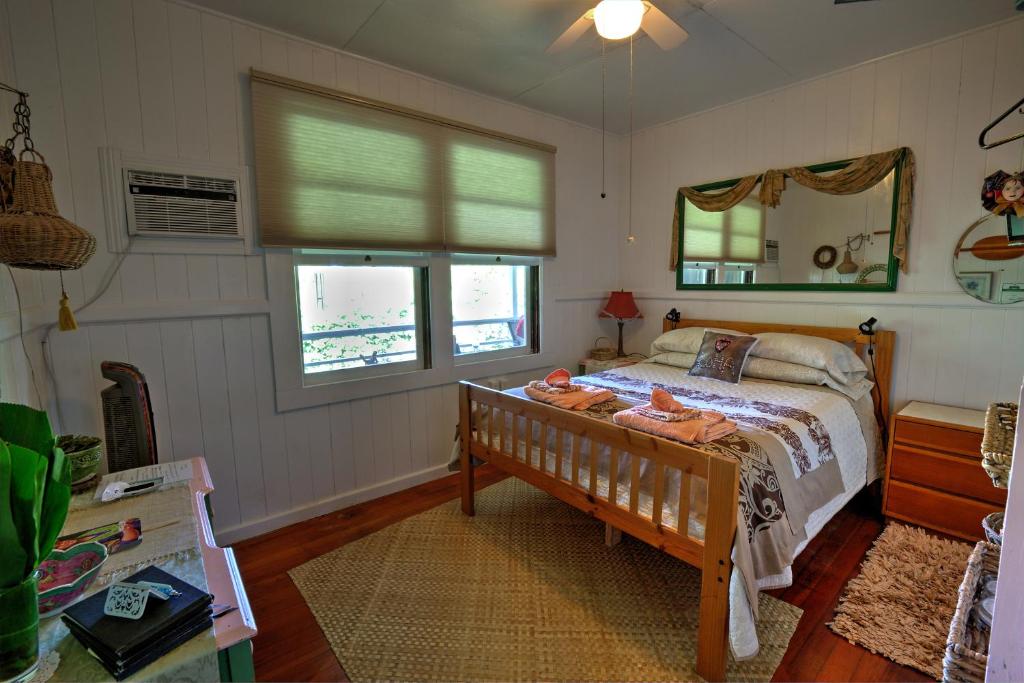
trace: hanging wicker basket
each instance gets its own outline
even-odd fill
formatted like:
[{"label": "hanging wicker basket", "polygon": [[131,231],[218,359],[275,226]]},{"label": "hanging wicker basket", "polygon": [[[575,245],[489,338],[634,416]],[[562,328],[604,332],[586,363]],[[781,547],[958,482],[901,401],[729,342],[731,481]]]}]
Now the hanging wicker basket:
[{"label": "hanging wicker basket", "polygon": [[16,160],[13,165],[13,197],[9,211],[0,214],[0,262],[14,267],[39,270],[72,270],[80,268],[94,254],[96,247],[95,236],[60,216],[54,199],[52,187],[52,174],[41,154],[35,153],[41,161]]}]

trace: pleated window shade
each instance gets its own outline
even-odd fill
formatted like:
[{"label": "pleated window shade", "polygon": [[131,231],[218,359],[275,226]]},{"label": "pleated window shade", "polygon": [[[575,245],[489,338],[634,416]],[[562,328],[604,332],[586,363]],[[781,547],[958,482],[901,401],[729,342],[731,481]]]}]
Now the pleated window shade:
[{"label": "pleated window shade", "polygon": [[753,263],[764,263],[764,249],[766,216],[764,206],[758,201],[756,191],[731,209],[720,212],[703,211],[685,199],[682,224],[683,242],[683,259],[688,262],[703,261]]},{"label": "pleated window shade", "polygon": [[253,121],[261,245],[278,247],[555,255],[554,189],[554,148],[397,107],[254,71],[252,78]]}]

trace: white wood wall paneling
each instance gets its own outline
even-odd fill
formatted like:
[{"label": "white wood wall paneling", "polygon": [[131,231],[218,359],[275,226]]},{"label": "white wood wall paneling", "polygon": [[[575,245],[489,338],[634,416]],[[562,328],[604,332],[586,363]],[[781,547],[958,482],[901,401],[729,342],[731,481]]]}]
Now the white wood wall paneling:
[{"label": "white wood wall paneling", "polygon": [[[1016,350],[1024,340],[1024,306],[978,306],[958,289],[949,265],[953,245],[967,225],[983,213],[977,198],[982,178],[997,169],[1016,169],[1022,164],[1022,145],[1009,145],[987,153],[976,146],[977,133],[993,116],[1005,110],[1024,87],[1024,73],[1008,69],[1008,82],[994,76],[1024,58],[1024,20],[1017,20],[639,132],[634,136],[634,205],[647,207],[635,226],[637,245],[620,247],[622,285],[641,292],[640,307],[648,317],[641,325],[627,326],[627,347],[643,349],[659,333],[662,313],[674,304],[689,316],[789,321],[816,324],[853,324],[872,314],[898,333],[894,389],[897,402],[918,399],[982,408],[989,400],[1011,400],[1016,395],[1024,365]],[[834,300],[835,304],[775,300],[754,302],[745,294],[674,292],[674,278],[665,265],[674,190],[677,186],[742,175],[769,167],[804,164],[886,150],[899,145],[912,146],[918,158],[918,182],[911,245],[911,275],[901,276],[900,294]],[[728,136],[741,121],[742,134]]]},{"label": "white wood wall paneling", "polygon": [[[0,74],[32,91],[34,136],[54,169],[57,198],[63,212],[98,236],[99,254],[80,272],[64,278],[75,305],[96,291],[114,257],[106,249],[98,181],[98,148],[105,145],[172,158],[251,164],[251,122],[248,109],[248,71],[254,66],[558,144],[560,257],[548,271],[545,285],[560,291],[606,291],[619,283],[618,244],[624,235],[622,144],[614,135],[607,139],[608,200],[599,200],[601,141],[599,132],[177,3],[160,0],[0,0]],[[215,478],[216,528],[229,539],[315,513],[437,474],[450,453],[457,413],[455,384],[284,414],[275,411],[266,316],[206,317],[202,312],[213,304],[267,299],[263,256],[129,255],[95,310],[102,322],[88,322],[76,333],[52,333],[50,342],[64,431],[103,434],[99,393],[109,383],[98,374],[101,360],[125,359],[139,366],[149,381],[161,457],[169,460],[205,454]],[[558,302],[543,314],[569,321],[549,340],[570,368],[598,335],[615,329],[595,316],[600,301],[586,297]],[[17,337],[0,342],[0,391],[5,399],[35,402],[28,368]],[[55,276],[16,271],[25,307],[36,324],[55,316],[58,288]],[[0,315],[15,311],[13,294],[0,277]],[[44,385],[38,332],[26,340]],[[164,319],[138,320],[148,306]],[[189,301],[197,317],[181,317]],[[502,382],[525,381],[524,374]]]}]

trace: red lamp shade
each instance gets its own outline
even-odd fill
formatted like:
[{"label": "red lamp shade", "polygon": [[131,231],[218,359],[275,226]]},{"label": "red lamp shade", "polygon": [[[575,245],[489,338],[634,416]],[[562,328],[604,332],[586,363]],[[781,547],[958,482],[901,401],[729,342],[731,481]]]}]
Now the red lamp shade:
[{"label": "red lamp shade", "polygon": [[603,309],[599,312],[599,317],[610,318],[614,318],[619,320],[634,319],[643,317],[636,304],[632,292],[622,291],[615,291],[611,293],[609,298]]}]

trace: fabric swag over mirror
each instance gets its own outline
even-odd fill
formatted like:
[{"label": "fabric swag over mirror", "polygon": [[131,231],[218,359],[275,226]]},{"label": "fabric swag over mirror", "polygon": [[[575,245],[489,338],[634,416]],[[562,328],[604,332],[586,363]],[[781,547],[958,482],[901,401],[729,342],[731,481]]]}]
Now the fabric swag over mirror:
[{"label": "fabric swag over mirror", "polygon": [[892,250],[902,272],[909,270],[907,254],[909,229],[912,218],[913,194],[916,174],[914,156],[911,148],[903,147],[888,151],[856,158],[843,168],[826,174],[814,172],[805,167],[766,170],[763,174],[742,177],[731,187],[723,191],[702,192],[691,187],[679,187],[676,198],[672,229],[672,246],[670,254],[670,269],[675,270],[678,265],[680,230],[679,194],[703,211],[719,212],[729,210],[749,196],[760,183],[758,200],[762,205],[774,208],[780,204],[787,177],[804,186],[820,192],[837,195],[857,194],[871,188],[888,175],[901,160],[895,234],[893,240]]}]

